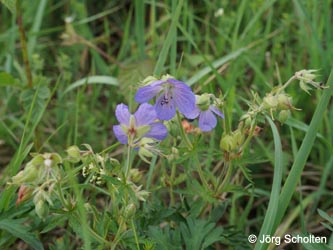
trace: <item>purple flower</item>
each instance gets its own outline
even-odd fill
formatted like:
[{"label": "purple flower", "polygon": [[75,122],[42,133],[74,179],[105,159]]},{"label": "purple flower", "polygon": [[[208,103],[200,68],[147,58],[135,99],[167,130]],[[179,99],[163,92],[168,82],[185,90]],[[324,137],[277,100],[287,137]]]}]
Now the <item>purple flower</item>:
[{"label": "purple flower", "polygon": [[176,107],[186,118],[192,119],[192,113],[195,108],[195,97],[190,87],[184,83],[171,77],[164,79],[155,81],[150,84],[138,89],[138,90],[135,96],[135,102],[142,103],[147,102],[153,98],[158,95],[155,106],[156,113],[158,118],[162,120],[169,120],[173,118],[176,112]]},{"label": "purple flower", "polygon": [[113,130],[115,135],[119,141],[123,144],[128,144],[132,145],[138,142],[141,138],[145,137],[152,138],[159,140],[163,140],[167,135],[167,128],[160,122],[156,122],[157,116],[154,108],[151,104],[144,103],[139,106],[137,110],[134,114],[130,114],[129,110],[127,105],[121,104],[117,105],[116,110],[116,117],[120,124],[113,126]]},{"label": "purple flower", "polygon": [[210,131],[215,128],[217,124],[217,120],[215,116],[216,115],[221,116],[219,117],[224,118],[224,116],[221,112],[216,106],[212,104],[212,95],[208,94],[204,94],[198,97],[197,95],[196,105],[196,108],[194,109],[192,113],[192,117],[196,117],[195,118],[199,116],[199,127],[202,131],[206,132]]}]

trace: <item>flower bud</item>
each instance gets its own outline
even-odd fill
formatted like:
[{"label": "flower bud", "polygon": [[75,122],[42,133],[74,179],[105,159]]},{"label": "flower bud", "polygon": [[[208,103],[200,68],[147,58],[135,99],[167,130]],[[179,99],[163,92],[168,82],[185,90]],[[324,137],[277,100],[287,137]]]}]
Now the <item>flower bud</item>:
[{"label": "flower bud", "polygon": [[66,151],[68,155],[68,158],[67,159],[72,163],[78,163],[81,159],[80,149],[75,145],[71,146],[66,150]]},{"label": "flower bud", "polygon": [[176,147],[172,147],[171,150],[171,154],[167,156],[167,159],[171,162],[178,159],[179,157],[179,151]]},{"label": "flower bud", "polygon": [[277,95],[278,108],[282,110],[287,110],[291,108],[292,106],[292,102],[291,104],[292,98],[287,95],[283,93]]},{"label": "flower bud", "polygon": [[16,206],[17,206],[21,203],[29,199],[32,195],[33,189],[27,186],[23,185],[21,185],[18,192],[18,197],[16,201]]},{"label": "flower bud", "polygon": [[199,108],[201,111],[205,111],[208,110],[211,104],[211,98],[210,94],[204,93],[206,94],[199,95],[201,96],[196,96],[196,104]]},{"label": "flower bud", "polygon": [[16,185],[23,185],[21,184],[32,182],[36,180],[39,174],[39,170],[37,166],[32,164],[29,162],[24,169],[14,176],[12,178],[12,183]]},{"label": "flower bud", "polygon": [[35,211],[39,218],[41,218],[42,220],[46,220],[45,219],[49,212],[49,207],[47,203],[43,200],[38,200],[36,204],[35,205]]},{"label": "flower bud", "polygon": [[132,168],[131,170],[130,168],[130,179],[134,182],[138,182],[140,181],[142,177],[142,173],[137,169],[136,168]]},{"label": "flower bud", "polygon": [[232,134],[234,141],[234,142],[237,146],[237,147],[243,144],[244,140],[245,140],[245,136],[244,135],[240,129],[237,129],[237,130],[232,133]]},{"label": "flower bud", "polygon": [[124,214],[123,214],[125,218],[129,219],[133,217],[134,216],[136,211],[136,207],[134,203],[131,203],[127,205],[124,210]]},{"label": "flower bud", "polygon": [[283,110],[279,112],[278,119],[281,123],[282,124],[284,124],[286,121],[290,116],[290,110]]},{"label": "flower bud", "polygon": [[158,80],[156,77],[152,76],[150,76],[146,77],[141,83],[140,86],[145,86],[150,84]]},{"label": "flower bud", "polygon": [[265,109],[274,109],[276,108],[278,104],[278,100],[277,100],[276,96],[274,96],[270,94],[266,96],[263,99],[263,105]]},{"label": "flower bud", "polygon": [[230,134],[223,134],[220,143],[220,148],[225,151],[230,152],[234,150],[235,148],[236,150],[236,144],[234,139],[232,135]]}]

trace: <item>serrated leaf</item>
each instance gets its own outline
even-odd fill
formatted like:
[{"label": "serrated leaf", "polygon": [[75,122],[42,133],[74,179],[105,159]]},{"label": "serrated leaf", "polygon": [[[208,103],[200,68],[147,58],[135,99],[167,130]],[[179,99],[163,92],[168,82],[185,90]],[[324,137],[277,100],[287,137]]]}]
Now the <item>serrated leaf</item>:
[{"label": "serrated leaf", "polygon": [[20,97],[20,102],[21,100],[23,106],[26,111],[30,111],[31,106],[33,105],[32,116],[32,120],[35,120],[43,111],[46,104],[46,102],[50,95],[50,91],[48,87],[44,86],[41,86],[36,88],[24,90],[21,94]]},{"label": "serrated leaf", "polygon": [[63,223],[67,218],[66,216],[62,215],[57,215],[50,218],[45,221],[46,227],[40,232],[42,233],[46,233],[52,230],[56,227],[63,224]]},{"label": "serrated leaf", "polygon": [[182,237],[185,241],[186,249],[191,250],[197,250],[204,249],[208,247],[214,243],[221,241],[224,237],[222,236],[223,230],[221,227],[216,227],[215,223],[199,219],[187,218],[187,222],[180,225]]},{"label": "serrated leaf", "polygon": [[171,230],[169,226],[167,226],[162,229],[156,226],[150,226],[148,232],[148,234],[151,240],[153,240],[156,244],[156,249],[167,250],[181,250],[182,248],[180,232],[178,229],[172,230]]},{"label": "serrated leaf", "polygon": [[2,4],[4,4],[14,15],[16,12],[16,0],[0,0]]},{"label": "serrated leaf", "polygon": [[32,246],[33,249],[38,250],[42,250],[44,249],[42,244],[36,236],[30,232],[28,227],[22,225],[23,221],[23,220],[4,219],[0,221],[0,229],[4,230],[8,232],[13,235],[13,236],[21,239],[31,246]]}]

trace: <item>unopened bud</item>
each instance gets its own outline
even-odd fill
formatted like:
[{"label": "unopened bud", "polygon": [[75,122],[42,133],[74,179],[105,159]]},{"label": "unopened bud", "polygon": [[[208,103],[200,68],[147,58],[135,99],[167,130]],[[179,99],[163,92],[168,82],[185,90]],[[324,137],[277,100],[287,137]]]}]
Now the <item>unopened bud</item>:
[{"label": "unopened bud", "polygon": [[131,203],[125,207],[124,212],[124,217],[128,219],[132,218],[135,214],[136,210],[136,207],[134,203]]},{"label": "unopened bud", "polygon": [[138,182],[140,181],[142,177],[142,173],[137,169],[136,168],[132,168],[131,170],[130,168],[130,179],[134,182]]},{"label": "unopened bud", "polygon": [[171,150],[171,154],[167,156],[168,160],[171,162],[178,159],[179,157],[179,151],[176,147],[172,147]]},{"label": "unopened bud", "polygon": [[223,134],[220,143],[220,148],[225,151],[230,152],[236,148],[236,144],[232,135],[230,134]]},{"label": "unopened bud", "polygon": [[16,185],[23,185],[21,184],[32,182],[36,180],[38,176],[39,172],[39,170],[37,166],[32,164],[29,162],[24,169],[25,170],[20,171],[18,174],[13,177],[12,178],[12,183]]},{"label": "unopened bud", "polygon": [[274,109],[276,108],[278,104],[278,100],[277,100],[276,96],[274,96],[270,94],[266,96],[263,99],[263,105],[265,109]]},{"label": "unopened bud", "polygon": [[27,186],[23,185],[21,185],[18,192],[18,197],[16,201],[16,206],[25,201],[29,199],[32,195],[33,189]]},{"label": "unopened bud", "polygon": [[72,163],[78,163],[81,159],[80,149],[75,145],[71,146],[70,146],[66,151],[68,155],[68,160]]},{"label": "unopened bud", "polygon": [[232,135],[235,143],[236,143],[237,147],[243,144],[244,140],[245,140],[245,136],[244,135],[240,129],[236,129],[238,130],[234,131]]},{"label": "unopened bud", "polygon": [[291,108],[292,106],[292,98],[286,94],[282,93],[283,94],[278,94],[277,97],[278,104],[278,108],[282,110],[287,110]]},{"label": "unopened bud", "polygon": [[210,94],[204,93],[206,94],[199,95],[201,96],[196,96],[196,104],[199,108],[201,111],[205,111],[208,110],[211,104],[211,98]]},{"label": "unopened bud", "polygon": [[279,112],[278,119],[281,123],[282,124],[284,124],[290,116],[290,110],[283,110]]},{"label": "unopened bud", "polygon": [[145,86],[150,84],[158,80],[156,77],[152,76],[150,76],[146,77],[141,83],[140,86]]},{"label": "unopened bud", "polygon": [[43,200],[38,200],[35,205],[35,211],[39,218],[42,218],[40,219],[45,220],[46,216],[47,216],[49,211],[49,207],[47,203]]}]

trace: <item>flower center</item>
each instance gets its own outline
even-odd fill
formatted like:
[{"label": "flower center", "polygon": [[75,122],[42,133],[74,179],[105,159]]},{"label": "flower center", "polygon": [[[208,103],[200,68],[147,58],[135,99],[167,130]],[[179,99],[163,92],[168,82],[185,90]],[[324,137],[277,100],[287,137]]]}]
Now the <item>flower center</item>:
[{"label": "flower center", "polygon": [[130,127],[128,131],[129,136],[133,137],[134,138],[136,133],[136,129],[134,127]]},{"label": "flower center", "polygon": [[172,85],[168,84],[165,84],[165,86],[163,90],[164,94],[164,95],[160,103],[162,106],[167,105],[170,103],[173,98],[172,91]]}]

